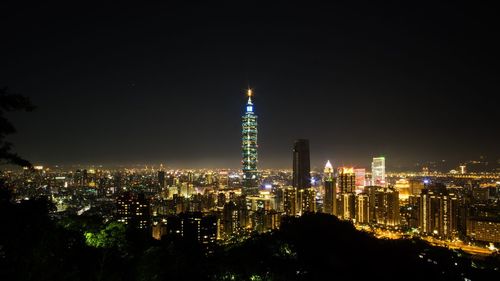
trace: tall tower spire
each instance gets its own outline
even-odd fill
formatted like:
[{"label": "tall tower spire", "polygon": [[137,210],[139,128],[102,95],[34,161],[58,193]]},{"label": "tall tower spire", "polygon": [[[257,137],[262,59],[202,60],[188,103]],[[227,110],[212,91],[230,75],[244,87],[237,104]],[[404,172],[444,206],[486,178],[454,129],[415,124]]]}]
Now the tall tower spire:
[{"label": "tall tower spire", "polygon": [[323,212],[332,215],[336,215],[337,211],[337,202],[336,185],[333,168],[331,162],[328,160],[324,168],[323,181],[325,193],[324,194],[324,199]]},{"label": "tall tower spire", "polygon": [[258,158],[257,147],[258,149],[257,140],[257,116],[254,112],[254,106],[252,100],[253,91],[249,88],[247,91],[248,100],[246,106],[246,110],[242,118],[242,149],[243,193],[246,194],[253,194],[258,193],[258,173],[257,166]]},{"label": "tall tower spire", "polygon": [[248,100],[247,104],[252,104],[252,102],[251,98],[253,93],[252,94],[252,90],[250,87],[247,91]]}]

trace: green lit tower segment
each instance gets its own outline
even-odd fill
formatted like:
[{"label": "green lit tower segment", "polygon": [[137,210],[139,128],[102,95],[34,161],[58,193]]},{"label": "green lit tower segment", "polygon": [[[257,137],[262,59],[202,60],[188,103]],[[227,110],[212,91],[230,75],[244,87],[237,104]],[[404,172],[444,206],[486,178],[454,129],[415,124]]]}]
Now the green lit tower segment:
[{"label": "green lit tower segment", "polygon": [[245,113],[242,117],[242,149],[243,193],[248,194],[254,194],[258,192],[258,175],[257,166],[258,158],[257,147],[258,149],[257,140],[257,136],[258,132],[257,127],[257,116],[254,112],[254,107],[251,99],[252,95],[252,90],[248,89],[247,93],[248,97]]}]

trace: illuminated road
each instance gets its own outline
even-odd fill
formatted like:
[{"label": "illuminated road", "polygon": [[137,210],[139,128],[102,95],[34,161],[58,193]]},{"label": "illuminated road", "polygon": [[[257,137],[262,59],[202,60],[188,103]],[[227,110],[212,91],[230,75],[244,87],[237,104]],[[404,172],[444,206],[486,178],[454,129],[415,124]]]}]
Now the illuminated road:
[{"label": "illuminated road", "polygon": [[[434,246],[444,247],[450,249],[462,250],[467,253],[475,255],[490,255],[496,251],[489,249],[485,247],[481,247],[473,245],[466,244],[461,241],[446,241],[440,240],[430,237],[418,237],[425,241]],[[400,233],[388,230],[377,228],[373,229],[369,227],[365,226],[356,225],[356,229],[361,231],[365,231],[373,234],[376,238],[383,239],[405,239],[405,237]]]},{"label": "illuminated road", "polygon": [[461,241],[448,241],[438,240],[431,237],[421,237],[421,239],[426,241],[430,243],[431,245],[436,246],[445,247],[451,249],[459,249],[470,254],[479,255],[489,255],[495,252],[485,247],[482,247],[471,245],[466,244]]}]

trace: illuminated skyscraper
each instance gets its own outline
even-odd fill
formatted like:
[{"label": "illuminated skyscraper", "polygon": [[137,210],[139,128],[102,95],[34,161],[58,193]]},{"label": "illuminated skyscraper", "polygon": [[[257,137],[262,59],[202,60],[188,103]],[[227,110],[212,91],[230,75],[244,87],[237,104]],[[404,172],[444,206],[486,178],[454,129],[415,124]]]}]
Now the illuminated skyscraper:
[{"label": "illuminated skyscraper", "polygon": [[248,89],[247,93],[248,97],[245,114],[242,117],[242,150],[243,192],[246,194],[254,194],[258,193],[258,175],[257,164],[258,160],[257,147],[258,149],[257,140],[258,131],[257,128],[257,116],[254,112],[253,104],[251,99],[252,95],[252,90]]},{"label": "illuminated skyscraper", "polygon": [[376,186],[385,186],[386,182],[385,181],[385,157],[374,157],[372,163],[372,184]]},{"label": "illuminated skyscraper", "polygon": [[458,197],[454,194],[447,191],[440,193],[425,189],[423,189],[420,198],[420,224],[419,224],[421,232],[430,235],[437,235],[443,237],[450,238],[455,237],[457,233],[458,213]]},{"label": "illuminated skyscraper", "polygon": [[357,194],[362,192],[363,191],[366,184],[365,183],[366,170],[363,168],[356,168],[355,170],[354,168],[355,178],[355,182],[356,192]]},{"label": "illuminated skyscraper", "polygon": [[377,224],[381,225],[390,226],[395,226],[399,225],[400,221],[399,195],[397,190],[390,188],[377,188],[375,195],[375,213]]},{"label": "illuminated skyscraper", "polygon": [[355,191],[355,176],[354,169],[351,167],[339,167],[338,170],[338,186],[341,193],[354,193]]},{"label": "illuminated skyscraper", "polygon": [[336,215],[336,186],[335,179],[333,173],[333,168],[329,160],[326,164],[325,167],[323,176],[325,193],[324,202],[323,212],[329,214]]},{"label": "illuminated skyscraper", "polygon": [[339,212],[337,212],[337,216],[342,219],[346,220],[350,220],[355,219],[355,194],[351,192],[349,193],[341,193],[340,195],[339,208]]},{"label": "illuminated skyscraper", "polygon": [[283,208],[286,215],[291,216],[295,216],[297,213],[297,192],[296,188],[292,187],[286,187],[285,186],[283,195],[284,197],[283,202],[284,206]]},{"label": "illuminated skyscraper", "polygon": [[357,223],[365,224],[370,222],[369,219],[369,197],[366,193],[362,193],[356,196],[356,203],[355,208],[356,214],[355,218]]},{"label": "illuminated skyscraper", "polygon": [[300,209],[299,215],[301,215],[308,212],[315,212],[316,210],[316,204],[315,197],[316,193],[314,188],[306,188],[304,189],[299,189],[297,192],[297,199],[298,205]]},{"label": "illuminated skyscraper", "polygon": [[351,219],[355,219],[355,177],[354,168],[350,167],[339,167],[337,177],[338,183],[338,187],[340,192],[337,212],[337,216],[342,219],[350,220]]}]

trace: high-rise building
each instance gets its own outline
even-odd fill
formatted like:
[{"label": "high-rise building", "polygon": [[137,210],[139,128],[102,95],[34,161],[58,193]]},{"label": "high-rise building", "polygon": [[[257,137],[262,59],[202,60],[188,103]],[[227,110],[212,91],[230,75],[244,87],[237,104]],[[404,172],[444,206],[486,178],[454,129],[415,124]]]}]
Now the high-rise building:
[{"label": "high-rise building", "polygon": [[224,233],[226,236],[230,236],[232,234],[238,229],[239,225],[239,216],[237,207],[235,203],[231,201],[228,202],[224,204],[223,213],[223,225]]},{"label": "high-rise building", "polygon": [[351,193],[355,192],[355,176],[354,169],[351,167],[341,167],[339,168],[338,169],[338,186],[341,193]]},{"label": "high-rise building", "polygon": [[130,192],[126,192],[117,197],[117,211],[118,221],[136,228],[143,229],[149,228],[150,224],[150,205],[148,201],[145,197],[143,193],[136,195]]},{"label": "high-rise building", "polygon": [[408,203],[406,207],[406,214],[401,214],[403,215],[407,215],[404,218],[408,227],[415,229],[419,228],[420,218],[420,209],[421,199],[420,195],[410,195],[408,199]]},{"label": "high-rise building", "polygon": [[352,193],[341,193],[340,196],[339,205],[339,209],[337,215],[340,218],[346,220],[351,220],[355,219],[355,194],[351,192]]},{"label": "high-rise building", "polygon": [[458,214],[459,209],[458,198],[455,194],[447,192],[435,192],[427,189],[423,189],[420,198],[420,204],[419,208],[420,212],[419,217],[420,220],[419,225],[421,232],[430,235],[434,235],[442,237],[451,238],[456,236],[459,217]]},{"label": "high-rise building", "polygon": [[316,190],[313,188],[304,188],[306,189],[301,189],[297,190],[297,205],[299,206],[300,210],[299,214],[301,215],[308,212],[315,212],[316,210],[316,200],[315,194],[316,196]]},{"label": "high-rise building", "polygon": [[355,219],[355,177],[354,168],[350,167],[339,167],[337,173],[338,190],[340,191],[337,209],[337,216],[342,219],[350,220]]},{"label": "high-rise building", "polygon": [[325,166],[323,178],[324,188],[324,199],[323,212],[332,215],[336,215],[336,188],[336,184],[333,172],[333,168],[329,160]]},{"label": "high-rise building", "polygon": [[365,192],[368,196],[369,215],[369,219],[370,223],[374,223],[385,226],[398,226],[400,223],[400,214],[399,195],[398,191],[392,188],[385,188],[378,186],[365,186]]},{"label": "high-rise building", "polygon": [[245,114],[242,117],[242,160],[243,168],[242,166],[243,176],[243,192],[246,194],[258,194],[258,172],[257,168],[258,158],[257,147],[258,149],[257,140],[258,131],[257,128],[257,116],[254,112],[254,107],[252,101],[252,90],[248,89],[247,93],[248,97]]},{"label": "high-rise building", "polygon": [[391,226],[398,226],[400,223],[400,219],[399,196],[398,191],[391,188],[378,188],[375,195],[376,207],[376,211],[375,213],[378,225]]},{"label": "high-rise building", "polygon": [[362,193],[366,184],[365,181],[366,173],[366,169],[362,168],[358,168],[354,169],[355,178],[355,182],[356,192],[357,194]]},{"label": "high-rise building", "polygon": [[164,188],[166,184],[166,176],[165,171],[161,170],[159,170],[157,176],[158,176],[158,180],[159,186],[160,188]]},{"label": "high-rise building", "polygon": [[370,222],[369,219],[369,197],[366,193],[361,193],[356,196],[356,207],[355,205],[356,213],[356,222],[361,224],[365,224]]},{"label": "high-rise building", "polygon": [[376,218],[376,212],[377,208],[376,203],[376,199],[377,199],[376,195],[378,187],[374,186],[366,186],[365,188],[365,192],[368,196],[369,212],[369,222],[374,224],[377,223]]},{"label": "high-rise building", "polygon": [[386,185],[385,174],[385,157],[374,157],[372,163],[372,184],[376,186],[384,186]]},{"label": "high-rise building", "polygon": [[205,216],[200,212],[190,212],[174,216],[169,216],[167,219],[166,233],[172,235],[183,238],[184,240],[192,242],[196,241],[200,243],[204,250],[210,253],[213,251],[213,247],[218,236],[219,220],[214,216]]},{"label": "high-rise building", "polygon": [[284,207],[283,208],[286,215],[291,216],[295,216],[297,213],[297,192],[296,188],[292,187],[285,187],[283,193],[284,197],[283,202]]},{"label": "high-rise building", "polygon": [[305,189],[311,187],[310,170],[310,162],[309,141],[305,139],[300,139],[295,141],[293,151],[293,186],[298,189]]}]

